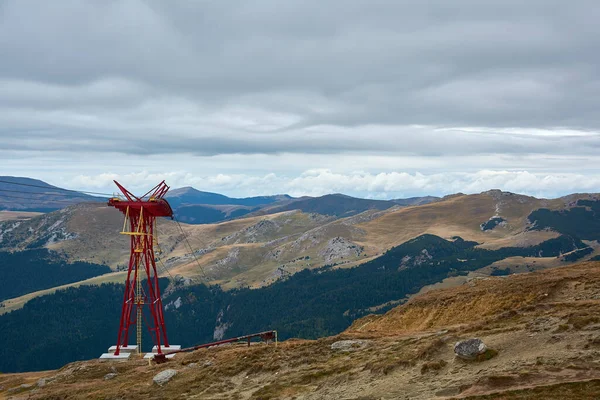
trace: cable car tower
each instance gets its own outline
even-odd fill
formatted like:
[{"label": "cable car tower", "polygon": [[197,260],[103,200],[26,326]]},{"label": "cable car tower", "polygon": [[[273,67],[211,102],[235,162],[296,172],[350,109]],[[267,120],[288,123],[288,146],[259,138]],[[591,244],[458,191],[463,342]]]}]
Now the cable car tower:
[{"label": "cable car tower", "polygon": [[141,355],[142,329],[142,322],[144,305],[149,311],[150,316],[147,326],[155,346],[153,350],[158,354],[162,354],[162,348],[169,348],[169,344],[164,320],[154,248],[157,217],[173,217],[173,212],[169,204],[164,198],[169,188],[163,181],[141,197],[135,196],[116,181],[114,181],[124,196],[109,198],[108,205],[116,208],[124,214],[125,218],[121,234],[130,236],[130,255],[116,346],[114,350],[114,357],[119,357],[121,352],[130,352],[134,349],[128,343],[131,325],[136,325],[137,331],[137,352]]}]

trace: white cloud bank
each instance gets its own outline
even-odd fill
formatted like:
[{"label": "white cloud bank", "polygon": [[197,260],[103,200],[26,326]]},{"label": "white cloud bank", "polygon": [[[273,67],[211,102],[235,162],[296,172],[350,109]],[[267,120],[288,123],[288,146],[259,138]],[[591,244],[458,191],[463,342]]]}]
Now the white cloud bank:
[{"label": "white cloud bank", "polygon": [[600,174],[588,175],[573,173],[533,173],[526,171],[501,171],[483,170],[471,173],[436,173],[430,174],[399,172],[384,172],[376,174],[365,172],[338,173],[325,169],[307,171],[295,177],[277,175],[273,173],[260,176],[254,176],[242,174],[220,174],[199,177],[185,172],[153,173],[143,172],[131,174],[102,174],[93,176],[79,175],[65,182],[69,187],[99,190],[112,190],[112,180],[115,179],[141,193],[164,178],[171,187],[193,186],[205,191],[213,191],[237,197],[284,193],[294,196],[301,196],[305,195],[318,196],[331,193],[342,193],[357,196],[381,199],[387,199],[429,195],[445,195],[460,192],[471,194],[493,189],[550,198],[576,192],[597,192],[600,185]]}]

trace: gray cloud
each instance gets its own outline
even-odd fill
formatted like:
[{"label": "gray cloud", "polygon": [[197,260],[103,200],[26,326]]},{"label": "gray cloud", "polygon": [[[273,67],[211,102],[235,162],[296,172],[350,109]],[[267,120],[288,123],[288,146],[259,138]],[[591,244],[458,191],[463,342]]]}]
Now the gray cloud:
[{"label": "gray cloud", "polygon": [[[4,55],[0,75],[5,79],[66,86],[65,91],[110,78],[148,86],[158,96],[183,96],[194,102],[218,107],[231,102],[239,103],[239,97],[267,93],[290,93],[281,108],[296,109],[306,124],[327,123],[353,125],[369,123],[500,126],[560,126],[598,128],[598,118],[589,111],[596,109],[600,87],[597,49],[600,42],[597,20],[600,15],[595,1],[503,1],[483,2],[470,0],[417,2],[339,0],[334,2],[261,0],[256,2],[120,1],[65,1],[56,2],[28,1],[4,1],[0,13],[0,51]],[[316,97],[333,106],[306,112],[301,102]],[[116,99],[126,95],[131,88],[126,83],[111,91]],[[63,94],[68,101],[76,92]]]},{"label": "gray cloud", "polygon": [[[34,163],[41,153],[65,160],[71,154],[84,152],[98,165],[103,154],[125,153],[138,156],[187,155],[193,159],[223,155],[290,154],[326,156],[419,157],[439,160],[435,168],[456,167],[455,157],[478,156],[483,163],[491,155],[507,160],[499,168],[513,168],[513,157],[535,156],[541,168],[550,169],[565,157],[593,157],[600,146],[600,55],[600,10],[595,0],[424,1],[293,0],[221,1],[187,1],[12,0],[0,2],[0,158],[12,159],[26,153]],[[297,173],[322,166],[308,163],[294,166]],[[252,167],[271,172],[270,165]],[[351,162],[339,168],[355,168]]]},{"label": "gray cloud", "polygon": [[[0,129],[0,135],[6,135],[4,150],[34,151],[42,149],[47,152],[90,151],[135,154],[140,155],[182,153],[200,156],[208,156],[220,154],[256,154],[309,153],[337,154],[342,153],[437,157],[501,154],[578,155],[595,155],[600,147],[600,132],[519,130],[517,134],[509,129],[472,128],[468,129],[449,128],[441,129],[414,126],[410,127],[372,125],[357,127],[323,126],[274,132],[258,132],[229,125],[217,126],[214,121],[198,119],[180,121],[172,120],[167,122],[149,116],[147,120],[112,119],[109,115],[102,117],[85,117],[54,111],[43,115],[32,115],[20,132]],[[27,118],[27,112],[16,119]]]}]

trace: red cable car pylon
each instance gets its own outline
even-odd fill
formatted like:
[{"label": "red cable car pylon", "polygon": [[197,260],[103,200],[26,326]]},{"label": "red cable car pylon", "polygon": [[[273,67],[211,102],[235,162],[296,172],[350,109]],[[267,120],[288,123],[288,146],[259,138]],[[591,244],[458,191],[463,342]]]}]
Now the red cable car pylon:
[{"label": "red cable car pylon", "polygon": [[[115,207],[126,216],[121,234],[130,235],[130,257],[121,313],[115,356],[120,354],[121,347],[128,346],[129,335],[131,326],[136,324],[137,330],[137,352],[141,355],[141,340],[143,307],[147,306],[151,317],[148,326],[151,336],[156,345],[157,354],[162,354],[161,344],[168,348],[169,344],[164,319],[154,250],[156,217],[173,217],[173,212],[168,202],[163,198],[169,189],[164,181],[139,198],[135,196],[116,181],[114,181],[123,194],[125,198],[115,197],[109,199],[108,205]],[[135,319],[131,318],[135,307]],[[142,280],[146,280],[147,284],[142,285]]]}]

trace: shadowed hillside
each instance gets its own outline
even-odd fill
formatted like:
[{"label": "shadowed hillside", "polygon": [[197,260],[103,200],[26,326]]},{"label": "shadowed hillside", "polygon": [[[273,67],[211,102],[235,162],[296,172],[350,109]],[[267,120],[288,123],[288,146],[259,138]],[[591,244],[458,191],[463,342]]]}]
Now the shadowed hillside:
[{"label": "shadowed hillside", "polygon": [[333,194],[315,198],[308,198],[296,200],[285,205],[272,207],[267,209],[270,212],[276,212],[296,210],[300,210],[306,213],[314,213],[339,217],[347,217],[361,213],[368,210],[386,210],[398,204],[393,201],[373,200],[356,198],[340,194]]}]

